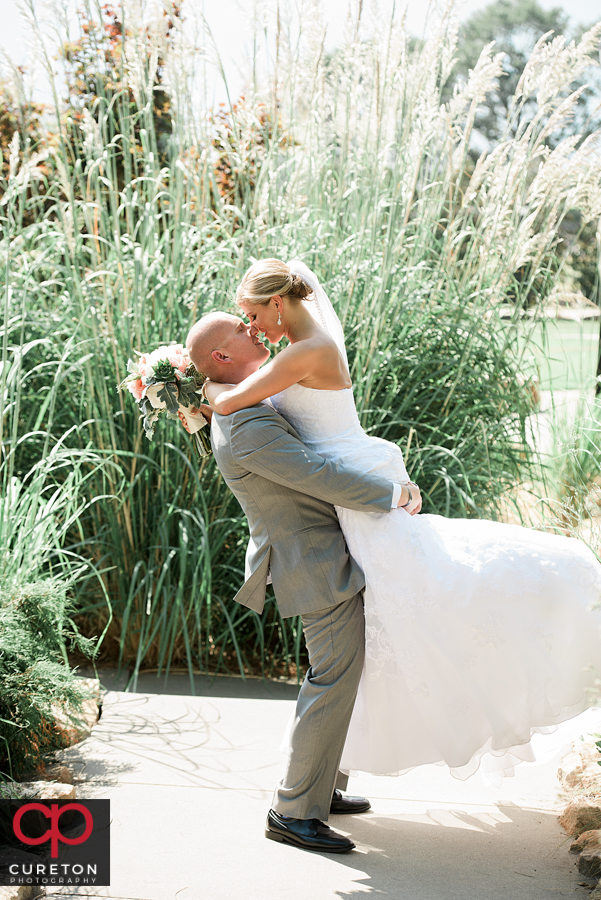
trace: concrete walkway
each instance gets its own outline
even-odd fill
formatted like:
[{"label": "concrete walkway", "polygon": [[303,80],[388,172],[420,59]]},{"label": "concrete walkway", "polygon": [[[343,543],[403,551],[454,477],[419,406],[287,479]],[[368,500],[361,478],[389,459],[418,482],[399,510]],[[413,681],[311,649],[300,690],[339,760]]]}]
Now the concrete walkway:
[{"label": "concrete walkway", "polygon": [[[197,679],[196,690],[206,696],[149,693],[164,683],[147,675],[137,685],[147,693],[126,693],[114,690],[106,694],[102,718],[88,740],[63,754],[68,764],[85,779],[78,786],[78,797],[110,798],[112,815],[111,854],[112,885],[105,888],[53,889],[52,897],[101,897],[125,900],[350,900],[365,895],[402,900],[544,900],[587,897],[555,815],[558,808],[557,758],[542,766],[524,766],[498,790],[484,785],[478,776],[464,783],[455,780],[441,767],[425,766],[397,779],[362,775],[351,779],[349,792],[370,796],[373,812],[356,817],[332,817],[330,825],[352,836],[358,850],[342,856],[309,853],[264,839],[264,819],[285,760],[277,748],[294,705],[294,687],[250,684],[251,700],[243,683],[218,679],[212,685]],[[169,681],[169,689],[187,690],[184,682]],[[600,719],[582,721],[583,732]]]}]

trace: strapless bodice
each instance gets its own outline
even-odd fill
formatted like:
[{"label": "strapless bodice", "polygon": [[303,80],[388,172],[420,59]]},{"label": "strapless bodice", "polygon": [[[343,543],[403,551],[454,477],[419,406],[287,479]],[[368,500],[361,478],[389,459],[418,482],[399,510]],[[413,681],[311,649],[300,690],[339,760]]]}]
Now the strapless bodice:
[{"label": "strapless bodice", "polygon": [[408,478],[401,451],[396,445],[366,434],[359,421],[351,388],[336,391],[312,389],[295,384],[270,398],[272,405],[297,431],[302,440],[308,447],[326,458],[341,461],[364,472],[377,472],[394,481],[404,480]]}]

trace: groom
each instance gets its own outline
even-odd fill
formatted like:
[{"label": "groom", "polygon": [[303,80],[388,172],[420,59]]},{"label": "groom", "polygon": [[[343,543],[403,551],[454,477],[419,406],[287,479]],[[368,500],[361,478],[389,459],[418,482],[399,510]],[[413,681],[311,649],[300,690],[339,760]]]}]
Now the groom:
[{"label": "groom", "polygon": [[[299,693],[286,772],[268,814],[266,832],[268,838],[312,850],[345,853],[356,845],[324,824],[330,813],[357,813],[370,809],[368,800],[341,796],[347,780],[338,770],[363,664],[364,649],[363,574],[349,554],[332,504],[353,509],[385,512],[402,503],[406,490],[378,476],[364,474],[316,455],[301,442],[293,428],[268,405],[261,404],[226,416],[212,415],[211,438],[217,464],[248,518],[250,534],[247,556],[247,579],[234,599],[261,614],[269,575],[282,617],[301,615],[310,666]],[[270,354],[250,325],[227,313],[210,313],[194,325],[187,338],[187,349],[195,368],[219,383],[238,383],[258,369]]]}]

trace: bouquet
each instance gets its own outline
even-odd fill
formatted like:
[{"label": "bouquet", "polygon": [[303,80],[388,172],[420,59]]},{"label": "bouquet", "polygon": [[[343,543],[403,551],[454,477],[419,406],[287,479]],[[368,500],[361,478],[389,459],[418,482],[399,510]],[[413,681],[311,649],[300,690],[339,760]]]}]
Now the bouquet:
[{"label": "bouquet", "polygon": [[160,347],[151,353],[143,353],[137,362],[128,359],[127,369],[129,374],[118,386],[119,391],[126,387],[138,403],[145,432],[148,439],[152,441],[157,420],[162,413],[166,413],[169,418],[178,419],[193,438],[200,456],[205,457],[211,454],[210,438],[204,427],[209,423],[200,410],[202,399],[200,392],[206,377],[197,372],[190,360],[186,349],[180,343]]}]

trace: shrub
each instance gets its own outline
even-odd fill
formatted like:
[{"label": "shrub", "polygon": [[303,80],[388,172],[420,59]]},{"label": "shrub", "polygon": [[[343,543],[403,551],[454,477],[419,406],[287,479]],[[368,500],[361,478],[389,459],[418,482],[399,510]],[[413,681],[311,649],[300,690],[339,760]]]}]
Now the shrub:
[{"label": "shrub", "polygon": [[76,648],[90,657],[94,651],[94,643],[79,634],[71,617],[73,603],[68,601],[65,584],[57,580],[46,580],[0,590],[0,775],[13,778],[39,768],[46,756],[65,744],[64,735],[56,720],[57,709],[68,709],[76,713],[86,695],[68,665],[67,647]]}]

